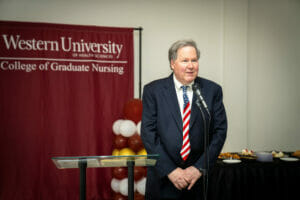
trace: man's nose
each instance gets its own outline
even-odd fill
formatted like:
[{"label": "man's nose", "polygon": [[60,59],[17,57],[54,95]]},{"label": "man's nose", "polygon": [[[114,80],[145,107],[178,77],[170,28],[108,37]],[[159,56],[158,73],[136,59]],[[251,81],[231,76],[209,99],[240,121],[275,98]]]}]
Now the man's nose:
[{"label": "man's nose", "polygon": [[194,67],[194,63],[191,61],[189,61],[187,66],[189,67],[187,68],[193,68]]}]

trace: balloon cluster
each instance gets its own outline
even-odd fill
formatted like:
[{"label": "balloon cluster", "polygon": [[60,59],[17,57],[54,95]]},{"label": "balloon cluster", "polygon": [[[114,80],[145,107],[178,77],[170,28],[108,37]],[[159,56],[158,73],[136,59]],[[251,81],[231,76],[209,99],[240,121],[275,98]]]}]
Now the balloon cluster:
[{"label": "balloon cluster", "polygon": [[[141,122],[142,114],[142,101],[139,99],[132,99],[127,102],[124,107],[123,111],[124,119],[119,119],[114,122],[112,128],[114,135],[115,133],[114,144],[114,149],[112,155],[116,156],[135,155],[148,155],[143,145],[140,135]],[[111,187],[114,193],[112,198],[115,200],[127,200],[128,192],[128,171],[126,167],[116,167],[112,169],[112,173],[113,177],[111,181]],[[139,167],[135,166],[134,171],[134,188],[135,192],[134,199],[137,200],[144,200],[146,179],[146,167]]]}]

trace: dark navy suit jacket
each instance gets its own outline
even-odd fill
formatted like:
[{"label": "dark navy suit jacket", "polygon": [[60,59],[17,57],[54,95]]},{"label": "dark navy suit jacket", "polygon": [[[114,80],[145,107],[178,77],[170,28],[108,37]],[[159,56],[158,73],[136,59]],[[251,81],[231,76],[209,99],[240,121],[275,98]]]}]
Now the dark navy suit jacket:
[{"label": "dark navy suit jacket", "polygon": [[[193,95],[189,134],[191,149],[190,155],[186,161],[182,160],[180,153],[182,142],[182,119],[173,79],[173,73],[169,77],[151,82],[144,87],[143,94],[143,109],[141,131],[141,135],[143,142],[148,154],[159,154],[160,156],[155,167],[149,167],[147,172],[146,191],[146,200],[157,200],[163,198],[175,198],[181,195],[182,191],[178,190],[169,180],[167,175],[178,167],[186,168],[192,165],[199,169],[204,168],[204,136],[203,121],[201,113],[196,104],[196,96]],[[194,82],[200,85],[201,93],[205,100],[211,115],[211,119],[209,137],[209,167],[213,166],[222,148],[225,141],[227,129],[227,120],[223,100],[222,89],[218,84],[203,78],[197,77]],[[197,183],[192,189],[201,194],[200,184]]]}]

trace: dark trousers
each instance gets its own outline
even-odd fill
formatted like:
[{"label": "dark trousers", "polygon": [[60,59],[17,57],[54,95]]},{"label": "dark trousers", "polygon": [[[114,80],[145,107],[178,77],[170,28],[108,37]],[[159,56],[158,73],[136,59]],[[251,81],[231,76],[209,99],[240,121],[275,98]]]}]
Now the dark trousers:
[{"label": "dark trousers", "polygon": [[199,191],[196,187],[189,191],[185,189],[183,191],[182,189],[181,195],[175,198],[163,198],[159,200],[201,200],[205,199],[203,197],[202,187]]}]

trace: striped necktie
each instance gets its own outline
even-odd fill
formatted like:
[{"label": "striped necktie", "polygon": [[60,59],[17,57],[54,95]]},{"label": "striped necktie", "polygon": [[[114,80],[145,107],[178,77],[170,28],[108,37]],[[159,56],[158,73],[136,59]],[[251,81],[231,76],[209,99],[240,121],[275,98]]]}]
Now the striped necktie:
[{"label": "striped necktie", "polygon": [[180,152],[181,156],[184,161],[186,160],[190,152],[190,148],[189,133],[189,126],[191,111],[191,105],[188,98],[187,93],[187,88],[190,86],[181,86],[181,87],[183,91],[183,98],[184,102],[183,113],[183,140],[182,147]]}]

